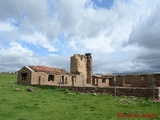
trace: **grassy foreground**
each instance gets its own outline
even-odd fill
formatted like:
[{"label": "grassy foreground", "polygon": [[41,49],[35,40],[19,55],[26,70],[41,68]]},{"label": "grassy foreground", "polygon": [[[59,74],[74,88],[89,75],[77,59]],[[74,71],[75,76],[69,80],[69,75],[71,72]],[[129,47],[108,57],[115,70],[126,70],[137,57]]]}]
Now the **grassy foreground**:
[{"label": "grassy foreground", "polygon": [[[83,94],[76,92],[65,90],[66,89],[61,90],[57,88],[53,87],[36,87],[30,86],[20,85],[16,83],[16,74],[0,74],[0,120],[106,120],[129,119],[129,120],[133,119],[137,120],[138,119],[153,119],[157,120],[160,119],[160,103],[154,103],[147,99],[142,98],[130,97],[115,97],[108,95],[100,95],[94,96],[90,94]],[[29,93],[26,88],[31,88],[35,90]],[[129,116],[125,118],[123,115]]]}]

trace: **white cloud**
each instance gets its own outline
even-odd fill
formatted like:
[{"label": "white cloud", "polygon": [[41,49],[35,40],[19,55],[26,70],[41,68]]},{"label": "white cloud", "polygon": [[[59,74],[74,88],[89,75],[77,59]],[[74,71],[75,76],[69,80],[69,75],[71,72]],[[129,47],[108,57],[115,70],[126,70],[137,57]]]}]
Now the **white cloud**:
[{"label": "white cloud", "polygon": [[6,47],[0,46],[0,57],[1,55],[0,64],[0,72],[6,71],[4,72],[10,71],[14,71],[18,70],[24,66],[29,65],[43,65],[55,67],[64,68],[67,70],[69,70],[69,57],[68,60],[63,57],[56,55],[51,55],[44,57],[40,57],[34,54],[33,51],[29,50],[29,48],[25,47],[21,44],[17,42],[11,42],[8,47]]},{"label": "white cloud", "polygon": [[[75,53],[93,52],[93,61],[94,72],[127,72],[149,70],[159,70],[154,66],[159,64],[159,62],[153,65],[151,62],[145,62],[147,54],[141,57],[140,56],[144,51],[148,52],[149,50],[153,51],[147,55],[152,55],[155,51],[159,51],[159,31],[160,25],[159,14],[160,10],[159,8],[160,2],[157,0],[147,1],[149,0],[134,0],[130,1],[126,0],[115,0],[113,6],[108,9],[98,7],[94,8],[94,3],[90,0],[51,0],[16,0],[12,1],[8,0],[0,0],[0,40],[8,41],[8,45],[11,41],[9,48],[5,48],[3,44],[1,46],[1,50],[5,49],[7,58],[12,58],[19,59],[17,58],[25,59],[24,54],[27,54],[27,60],[34,64],[44,64],[54,66],[58,60],[59,62],[57,66],[68,68],[68,60],[64,60],[62,52],[69,55]],[[58,54],[57,58],[52,56],[47,56],[48,59],[38,56],[34,56],[34,54],[28,46],[28,48],[16,42],[18,38],[26,43],[33,44],[45,48],[49,51],[48,54]],[[65,45],[63,38],[58,38],[61,34],[65,34]],[[2,54],[1,60],[6,60],[6,57]],[[17,57],[17,53],[19,54],[18,58],[9,56],[13,54]],[[21,64],[25,65],[25,63],[20,61],[19,65]]]},{"label": "white cloud", "polygon": [[28,48],[24,48],[21,46],[22,45],[17,42],[11,42],[10,45],[10,49],[9,47],[8,51],[3,51],[3,53],[8,54],[12,53],[10,54],[15,55],[16,55],[20,56],[25,54],[31,56],[33,55],[32,50],[31,52]]},{"label": "white cloud", "polygon": [[[145,14],[144,13],[136,24],[134,24],[134,25],[128,41],[126,44],[129,46],[130,45],[138,47],[140,50],[136,55],[135,61],[136,61],[145,65],[148,69],[148,71],[153,72],[155,72],[160,71],[159,61],[160,59],[159,53],[160,51],[160,40],[159,42],[160,36],[159,32],[160,30],[160,16],[159,14],[160,10],[160,6],[159,8],[160,2],[155,0],[153,1],[148,1],[148,5],[146,9]],[[144,68],[142,67],[141,69],[143,70]]]},{"label": "white cloud", "polygon": [[2,31],[7,32],[14,31],[12,30],[17,29],[9,23],[5,22],[7,23],[1,22],[0,23],[0,30],[2,33]]},{"label": "white cloud", "polygon": [[100,33],[100,34],[93,38],[87,38],[83,39],[83,40],[79,38],[74,38],[76,39],[69,42],[69,46],[76,50],[81,52],[94,51],[105,53],[112,52],[115,50],[110,46],[111,40],[112,39],[105,37],[107,36],[103,33]]},{"label": "white cloud", "polygon": [[57,50],[55,49],[52,42],[48,40],[46,36],[41,34],[37,32],[35,32],[31,35],[21,35],[20,38],[21,39],[26,42],[29,43],[36,45],[39,45],[43,47],[48,49],[49,52],[53,52]]},{"label": "white cloud", "polygon": [[1,55],[0,64],[1,62],[0,67],[1,68],[0,71],[12,71],[19,70],[17,69],[21,67],[25,64],[32,64],[36,62],[33,62],[37,60],[35,58],[32,51],[27,48],[23,47],[22,45],[17,42],[11,42],[9,46],[10,47],[1,47],[0,50],[0,57]]}]

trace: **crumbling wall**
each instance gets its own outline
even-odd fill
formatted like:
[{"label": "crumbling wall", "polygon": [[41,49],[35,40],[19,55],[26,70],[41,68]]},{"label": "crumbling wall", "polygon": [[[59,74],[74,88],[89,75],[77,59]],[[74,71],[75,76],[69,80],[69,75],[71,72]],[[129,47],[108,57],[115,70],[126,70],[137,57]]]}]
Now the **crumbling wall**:
[{"label": "crumbling wall", "polygon": [[114,77],[112,77],[109,81],[109,86],[115,86],[113,85],[116,84],[116,86],[125,86],[125,78],[121,76],[116,76],[116,82],[114,83]]},{"label": "crumbling wall", "polygon": [[[140,97],[153,98],[153,93],[151,88],[146,88],[138,87],[134,88],[136,87],[117,87],[116,90],[116,96],[133,96]],[[96,93],[104,94],[108,94],[115,95],[114,88],[115,87],[75,87],[67,86],[69,87],[65,87],[63,88],[67,88],[67,89],[76,91],[88,93],[92,93],[94,91]],[[159,99],[160,99],[160,88],[155,88],[154,91],[154,98]]]},{"label": "crumbling wall", "polygon": [[46,80],[48,79],[48,75],[46,73],[42,72],[32,72],[31,80],[31,84],[34,85],[46,85]]},{"label": "crumbling wall", "polygon": [[156,87],[160,87],[160,74],[154,74],[153,77],[155,81],[154,82],[154,83]]},{"label": "crumbling wall", "polygon": [[109,79],[107,78],[98,78],[98,86],[103,87],[108,87],[109,85]]},{"label": "crumbling wall", "polygon": [[[34,85],[48,85],[59,86],[60,82],[62,83],[60,84],[67,84],[66,80],[66,76],[64,75],[49,74],[48,74],[44,72],[32,72],[32,77],[31,84]],[[53,76],[53,79],[51,80],[49,80],[49,75]],[[63,82],[62,79],[62,75],[63,77]]]},{"label": "crumbling wall", "polygon": [[[120,75],[116,76],[116,86],[120,86],[127,87],[131,86],[132,87],[151,87],[153,83],[154,80],[154,86],[159,87],[160,87],[160,74],[134,74],[132,75]],[[109,84],[110,86],[114,86],[114,76],[111,80],[110,78]]]},{"label": "crumbling wall", "polygon": [[125,78],[120,76],[117,76],[116,79],[116,85],[119,86],[125,86]]},{"label": "crumbling wall", "polygon": [[131,86],[134,87],[151,87],[153,83],[155,85],[153,86],[160,87],[160,74],[144,74],[142,75],[135,75],[133,80],[131,82]]},{"label": "crumbling wall", "polygon": [[86,84],[91,84],[92,76],[92,58],[90,53],[88,53],[84,55],[76,54],[75,55],[71,57],[71,61],[70,70],[71,74],[78,75],[83,75],[84,77],[84,81],[87,81]]},{"label": "crumbling wall", "polygon": [[[19,85],[20,84],[31,85],[31,74],[32,72],[25,67],[22,68],[22,69],[18,71],[17,81]],[[22,79],[22,74],[24,73],[28,74],[27,75],[25,79],[26,80]]]},{"label": "crumbling wall", "polygon": [[[78,86],[82,87],[83,85],[83,75],[75,75],[69,74],[67,75],[55,75],[55,77],[54,81],[48,81],[47,80],[46,85],[61,86]],[[86,83],[84,80],[84,85],[86,85]]]},{"label": "crumbling wall", "polygon": [[81,86],[81,87],[86,84],[86,81],[83,80],[83,75],[76,75],[75,77],[74,86]]},{"label": "crumbling wall", "polygon": [[92,78],[92,57],[90,53],[86,53],[85,55],[87,60],[86,65],[87,75],[87,79],[86,77],[87,81],[87,84],[91,84]]},{"label": "crumbling wall", "polygon": [[75,54],[75,55],[71,57],[71,60],[70,65],[71,63],[70,68],[70,73],[72,74],[76,74],[74,75],[78,74],[80,75],[80,74],[84,75],[84,79],[86,80],[87,71],[86,66],[87,60],[85,55]]}]

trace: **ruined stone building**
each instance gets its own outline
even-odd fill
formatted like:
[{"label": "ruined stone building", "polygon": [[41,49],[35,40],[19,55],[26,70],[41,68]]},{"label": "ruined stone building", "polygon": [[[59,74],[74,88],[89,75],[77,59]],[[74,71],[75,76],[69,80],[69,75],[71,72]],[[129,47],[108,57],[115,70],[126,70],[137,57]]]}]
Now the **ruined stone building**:
[{"label": "ruined stone building", "polygon": [[31,85],[47,85],[51,84],[53,85],[57,85],[60,81],[57,81],[58,78],[60,80],[60,77],[64,78],[61,80],[65,83],[67,83],[67,81],[68,80],[64,79],[67,74],[68,74],[64,69],[54,68],[47,67],[43,66],[25,66],[19,71],[18,72],[18,83],[22,84]]},{"label": "ruined stone building", "polygon": [[81,82],[82,80],[82,75],[79,75],[69,74],[66,70],[58,68],[52,68],[44,66],[25,66],[20,70],[19,70],[18,74],[18,78],[17,80],[19,84],[32,85],[45,85],[60,86],[83,86],[83,82]]},{"label": "ruined stone building", "polygon": [[110,74],[106,75],[96,75],[92,73],[92,57],[90,53],[86,53],[85,55],[77,54],[73,54],[75,55],[71,56],[70,63],[70,73],[68,72],[64,69],[56,68],[52,68],[44,66],[25,66],[21,69],[18,72],[18,76],[17,81],[19,84],[32,85],[45,85],[58,86],[65,87],[78,90],[78,89],[82,90],[82,88],[89,91],[93,89],[98,91],[100,92],[113,94],[120,95],[125,95],[143,97],[153,97],[153,93],[155,97],[155,98],[159,99],[160,97],[160,73],[152,74],[138,74],[122,75],[118,75],[114,76]]},{"label": "ruined stone building", "polygon": [[92,75],[92,57],[90,53],[86,53],[85,55],[76,54],[71,57],[70,68],[70,72],[69,74],[66,70],[58,68],[52,68],[44,66],[25,66],[20,70],[18,72],[18,78],[17,80],[19,84],[34,85],[47,85],[60,86],[58,85],[65,86],[76,86],[83,87],[81,86],[90,87],[98,86],[101,87],[105,87],[109,86],[109,79],[111,79],[111,76],[109,77],[100,76]]}]

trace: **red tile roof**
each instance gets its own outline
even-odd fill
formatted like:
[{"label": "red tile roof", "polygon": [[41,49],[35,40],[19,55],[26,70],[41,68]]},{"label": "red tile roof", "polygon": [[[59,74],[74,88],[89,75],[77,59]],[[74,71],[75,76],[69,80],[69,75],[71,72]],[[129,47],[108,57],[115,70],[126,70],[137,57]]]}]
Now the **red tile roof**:
[{"label": "red tile roof", "polygon": [[27,66],[36,72],[44,72],[50,74],[67,74],[67,71],[64,69],[56,68],[52,68],[44,66]]}]

